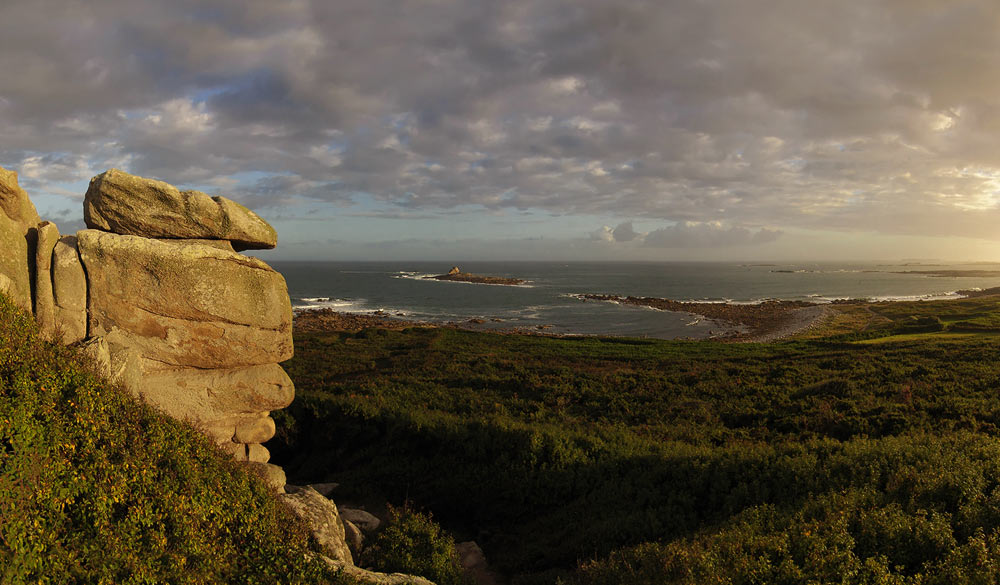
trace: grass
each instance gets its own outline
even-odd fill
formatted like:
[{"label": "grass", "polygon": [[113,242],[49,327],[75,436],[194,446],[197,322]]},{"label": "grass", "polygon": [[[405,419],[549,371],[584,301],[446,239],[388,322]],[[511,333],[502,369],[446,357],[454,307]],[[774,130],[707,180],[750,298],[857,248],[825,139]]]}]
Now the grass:
[{"label": "grass", "polygon": [[126,393],[97,379],[73,350],[40,341],[33,320],[0,295],[0,584],[36,583],[347,583],[308,558],[310,544],[302,526],[278,504],[268,487],[213,446],[203,435],[142,405]]},{"label": "grass", "polygon": [[[1000,345],[990,324],[998,299],[986,297],[958,305],[928,302],[847,306],[824,338],[767,344],[729,344],[642,339],[509,336],[444,329],[377,330],[296,334],[296,358],[285,364],[299,389],[295,403],[281,414],[275,454],[294,478],[339,481],[358,496],[378,494],[394,503],[412,500],[459,533],[477,539],[494,565],[520,583],[994,583],[1000,550]],[[977,321],[983,333],[960,332],[955,325]]]}]

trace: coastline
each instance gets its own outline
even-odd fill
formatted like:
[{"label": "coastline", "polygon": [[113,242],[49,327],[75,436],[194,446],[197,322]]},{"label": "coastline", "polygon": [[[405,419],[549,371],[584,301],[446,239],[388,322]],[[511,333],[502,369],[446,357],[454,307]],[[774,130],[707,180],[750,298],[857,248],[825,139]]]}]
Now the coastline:
[{"label": "coastline", "polygon": [[729,329],[723,336],[710,338],[719,341],[742,342],[773,341],[785,338],[810,326],[818,319],[827,314],[823,309],[826,305],[801,301],[770,300],[755,304],[688,302],[652,297],[623,296],[599,294],[577,295],[581,301],[599,301],[647,307],[659,310],[692,314],[710,319]]},{"label": "coastline", "polygon": [[[573,297],[585,302],[605,302],[644,307],[656,310],[686,314],[710,320],[722,330],[720,334],[696,339],[727,343],[764,343],[784,340],[818,327],[840,313],[839,307],[900,302],[906,301],[876,301],[859,299],[841,300],[830,303],[815,303],[804,301],[769,300],[753,304],[677,301],[663,298],[592,294],[582,294]],[[330,308],[303,308],[294,310],[294,328],[301,332],[332,331],[357,332],[367,328],[398,330],[414,327],[435,328],[449,328],[508,335],[540,335],[553,337],[604,336],[622,336],[614,333],[596,334],[561,333],[549,331],[552,325],[542,324],[530,327],[505,324],[498,319],[489,320],[478,318],[448,321],[424,321],[408,319],[403,315],[382,311],[363,313],[337,310]],[[999,295],[1000,287],[981,290],[960,290],[954,300]],[[663,338],[692,340],[686,337]]]},{"label": "coastline", "polygon": [[[710,307],[727,307],[728,309],[699,310],[704,307],[689,307],[684,310],[652,308],[686,313],[707,318],[718,324],[723,331],[721,335],[703,338],[698,340],[721,342],[768,342],[781,340],[814,326],[831,313],[829,307],[824,305],[766,307],[762,310],[753,310],[759,305],[733,305],[688,303]],[[354,313],[325,309],[301,309],[294,312],[294,330],[302,332],[340,331],[354,333],[369,328],[379,328],[397,331],[413,327],[458,329],[506,335],[540,335],[552,337],[577,337],[585,335],[548,332],[549,325],[538,325],[532,328],[491,324],[481,319],[441,322],[417,321],[383,312],[369,313]],[[649,299],[673,303],[677,302],[663,299]],[[609,332],[608,336],[618,336]]]}]

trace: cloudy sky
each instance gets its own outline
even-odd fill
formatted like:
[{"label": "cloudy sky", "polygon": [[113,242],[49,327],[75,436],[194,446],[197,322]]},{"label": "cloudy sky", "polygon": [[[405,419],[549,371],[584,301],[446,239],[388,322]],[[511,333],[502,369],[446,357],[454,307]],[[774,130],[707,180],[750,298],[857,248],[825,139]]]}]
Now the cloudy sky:
[{"label": "cloudy sky", "polygon": [[57,222],[64,233],[82,228],[82,198],[90,177],[112,167],[239,200],[273,223],[279,232],[279,247],[265,258],[374,259],[930,259],[1000,260],[1000,2],[969,0],[529,0],[3,0],[0,24],[0,166],[17,170],[43,216]]}]

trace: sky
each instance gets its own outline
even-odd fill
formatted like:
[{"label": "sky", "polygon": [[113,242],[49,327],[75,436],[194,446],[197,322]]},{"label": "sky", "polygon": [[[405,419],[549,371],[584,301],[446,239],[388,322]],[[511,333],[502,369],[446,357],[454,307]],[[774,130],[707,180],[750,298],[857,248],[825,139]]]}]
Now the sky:
[{"label": "sky", "polygon": [[1000,262],[1000,2],[971,0],[503,0],[3,0],[0,27],[0,166],[17,171],[41,214],[69,234],[83,228],[82,200],[90,178],[112,167],[240,201],[277,227],[280,245],[264,259],[375,260],[864,260],[929,259]]}]

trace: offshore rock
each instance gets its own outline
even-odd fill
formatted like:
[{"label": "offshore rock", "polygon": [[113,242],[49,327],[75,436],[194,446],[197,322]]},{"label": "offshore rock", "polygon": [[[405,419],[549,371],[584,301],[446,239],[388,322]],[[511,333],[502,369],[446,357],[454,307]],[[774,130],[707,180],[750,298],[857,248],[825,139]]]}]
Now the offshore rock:
[{"label": "offshore rock", "polygon": [[87,333],[87,288],[86,275],[77,248],[77,238],[73,236],[64,236],[58,240],[53,250],[51,269],[56,331],[61,333],[61,341],[67,344],[76,342],[85,338]]},{"label": "offshore rock", "polygon": [[87,274],[89,287],[88,332],[90,336],[107,336],[109,341],[132,347],[143,357],[169,366],[185,366],[208,369],[241,367],[281,362],[290,358],[293,351],[291,333],[292,312],[284,277],[259,260],[226,250],[200,244],[113,234],[94,230],[83,230],[78,233],[78,247]]},{"label": "offshore rock", "polygon": [[17,173],[0,167],[0,273],[8,278],[7,294],[15,303],[27,312],[31,312],[33,308],[33,284],[35,263],[35,244],[37,236],[37,226],[41,221],[34,206],[18,184]]},{"label": "offshore rock", "polygon": [[250,210],[224,197],[212,197],[199,191],[181,191],[165,182],[135,176],[117,169],[112,169],[92,179],[84,200],[84,218],[88,227],[125,235],[134,235],[152,238],[178,238],[226,240],[231,241],[237,250],[274,248],[277,240],[276,232],[270,225]]}]

